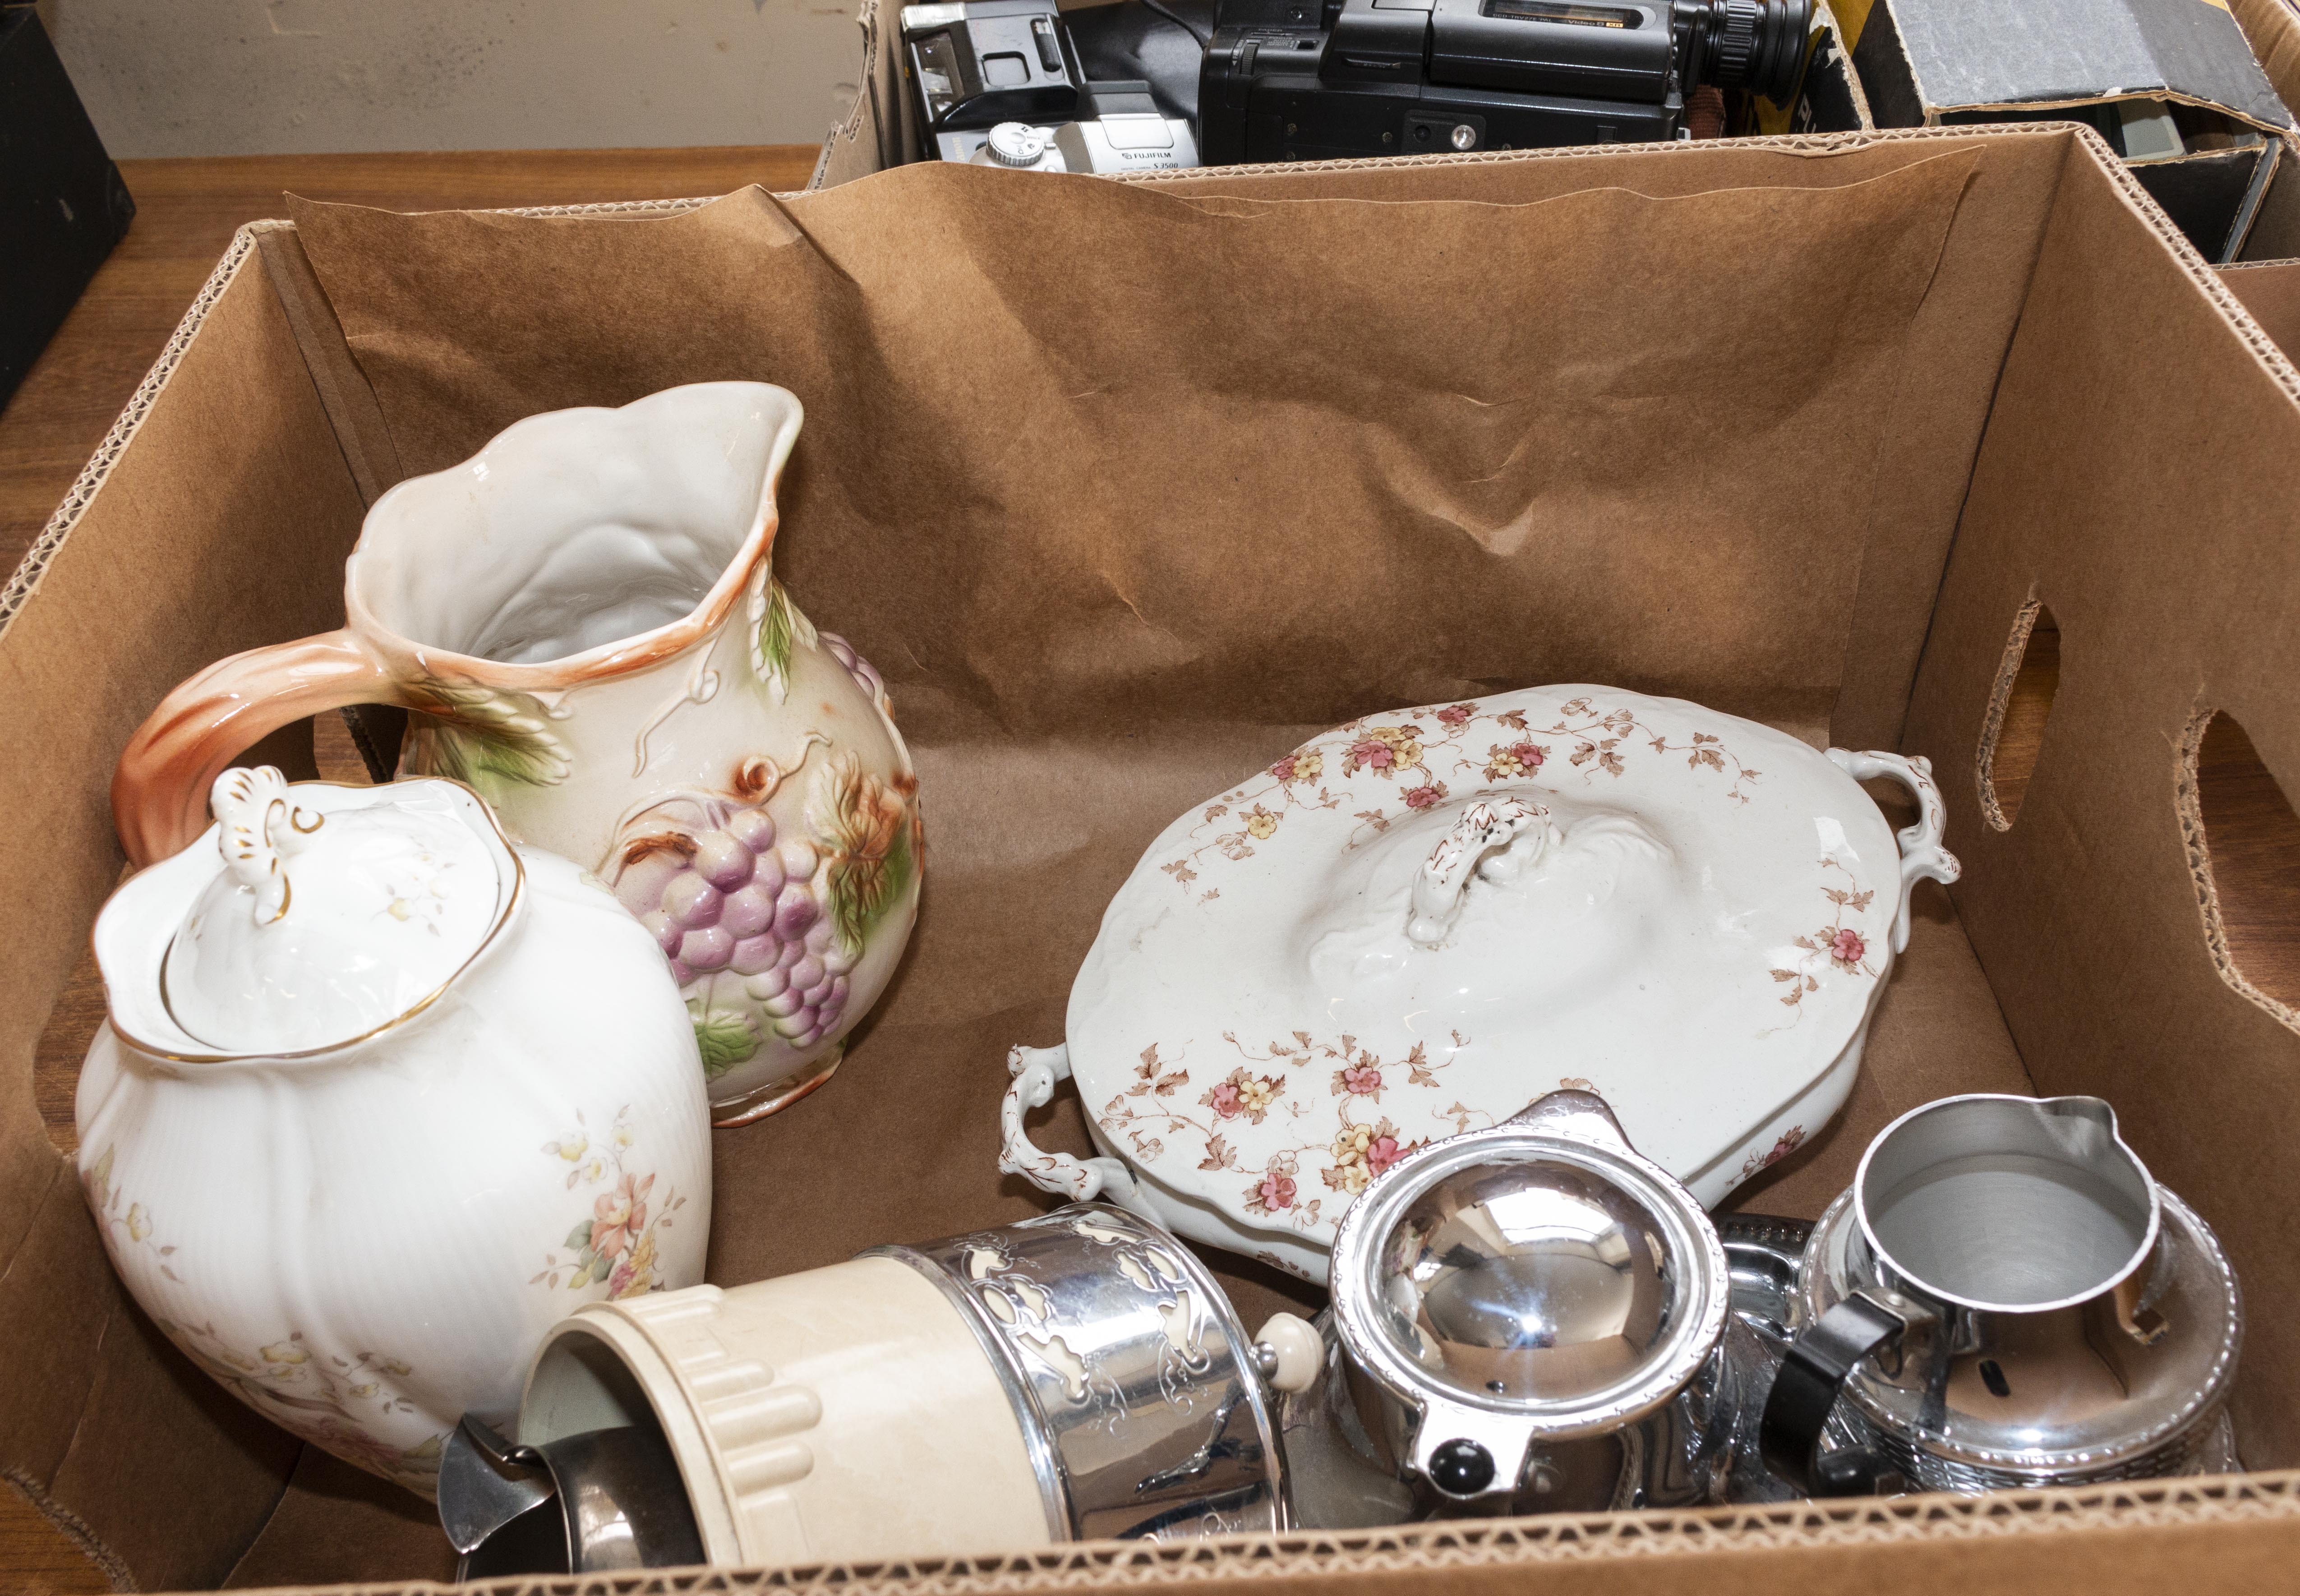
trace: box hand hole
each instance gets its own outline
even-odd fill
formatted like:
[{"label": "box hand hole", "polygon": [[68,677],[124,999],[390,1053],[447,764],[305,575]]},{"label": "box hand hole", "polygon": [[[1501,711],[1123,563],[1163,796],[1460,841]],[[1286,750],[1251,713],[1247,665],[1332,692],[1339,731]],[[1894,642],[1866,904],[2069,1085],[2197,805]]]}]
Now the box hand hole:
[{"label": "box hand hole", "polygon": [[2300,1029],[2300,817],[2239,722],[2225,712],[2205,711],[2192,722],[2183,743],[2179,793],[2179,815],[2212,957],[2227,984],[2296,1029]]},{"label": "box hand hole", "polygon": [[2060,632],[2051,611],[2031,597],[2016,615],[1984,725],[1979,753],[1979,781],[1982,811],[1993,830],[2008,831],[2017,817],[2041,753],[2046,723],[2057,688],[2060,667]]}]

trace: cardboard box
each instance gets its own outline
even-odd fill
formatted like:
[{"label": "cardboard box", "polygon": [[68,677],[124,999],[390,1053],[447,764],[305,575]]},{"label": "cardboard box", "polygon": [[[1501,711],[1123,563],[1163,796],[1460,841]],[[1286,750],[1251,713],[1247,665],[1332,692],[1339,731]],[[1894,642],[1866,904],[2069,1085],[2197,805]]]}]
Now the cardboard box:
[{"label": "cardboard box", "polygon": [[[0,949],[1,1466],[150,1589],[446,1576],[449,1560],[422,1504],[289,1439],[212,1387],[122,1295],[58,1146],[88,1011],[63,999],[121,864],[105,797],[119,748],[169,686],[221,655],[330,627],[363,507],[394,480],[454,463],[520,415],[718,377],[779,380],[808,405],[775,558],[798,601],[880,665],[918,758],[933,842],[922,919],[905,969],[831,1085],[788,1113],[718,1137],[712,1273],[734,1283],[1039,1211],[1041,1199],[994,1170],[1005,1048],[1059,1038],[1069,983],[1110,893],[1170,816],[1344,717],[1540,681],[1582,680],[1688,697],[1825,741],[1929,754],[1943,782],[1963,884],[1925,898],[1843,1119],[1736,1197],[1746,1207],[1812,1216],[1844,1184],[1867,1137],[1899,1111],[1954,1090],[2102,1093],[2153,1170],[2215,1224],[2242,1274],[2251,1315],[2234,1415],[2248,1475],[2006,1495],[1450,1525],[1162,1546],[1101,1543],[954,1566],[788,1571],[771,1583],[920,1592],[1166,1584],[1345,1592],[2258,1591],[2290,1579],[2300,1515],[2300,1275],[2284,1212],[2300,1178],[2293,821],[2278,791],[2299,790],[2300,375],[2095,137],[2054,126],[1193,172],[1129,183],[925,165],[813,194],[556,213],[398,215],[319,205],[247,230],[0,604],[0,773],[16,844],[0,852]],[[1304,1288],[1216,1256],[1248,1323]],[[1086,1150],[1074,1102],[1038,1134]],[[825,166],[878,148],[871,112]],[[2131,393],[2180,394],[2135,426]]]},{"label": "cardboard box", "polygon": [[1972,5],[1968,0],[1838,0],[1838,17],[1877,126],[1889,128],[2052,120],[2088,121],[2132,167],[2141,183],[2211,260],[2239,259],[2267,196],[2288,162],[2300,151],[2291,116],[2229,6],[2183,0],[2068,0],[2012,8]]}]

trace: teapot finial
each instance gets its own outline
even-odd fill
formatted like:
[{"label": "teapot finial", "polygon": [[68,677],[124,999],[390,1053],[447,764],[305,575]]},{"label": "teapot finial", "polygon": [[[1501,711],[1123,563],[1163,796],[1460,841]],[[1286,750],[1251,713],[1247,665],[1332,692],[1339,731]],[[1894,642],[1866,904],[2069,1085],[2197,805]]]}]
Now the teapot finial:
[{"label": "teapot finial", "polygon": [[220,825],[219,851],[236,882],[254,891],[254,918],[258,925],[271,924],[285,915],[293,893],[284,862],[296,851],[299,840],[324,823],[324,817],[313,815],[305,825],[304,813],[289,803],[288,781],[279,768],[270,766],[229,768],[217,778],[211,793],[211,806]]},{"label": "teapot finial", "polygon": [[430,1001],[470,962],[515,898],[521,868],[480,799],[449,782],[418,780],[371,788],[290,783],[278,768],[228,769],[210,788],[222,869],[202,865],[208,876],[165,945],[160,984],[171,1023],[207,1047],[233,1054],[305,1050],[365,1035]]}]

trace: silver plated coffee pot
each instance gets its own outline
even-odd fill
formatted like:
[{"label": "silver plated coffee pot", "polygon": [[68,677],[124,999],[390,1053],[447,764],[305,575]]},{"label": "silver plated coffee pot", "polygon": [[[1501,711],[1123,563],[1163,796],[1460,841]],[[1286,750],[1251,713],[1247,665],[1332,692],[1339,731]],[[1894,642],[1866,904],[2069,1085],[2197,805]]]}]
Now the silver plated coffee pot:
[{"label": "silver plated coffee pot", "polygon": [[[1304,1380],[1280,1367],[1281,1424],[1297,1524],[1340,1529],[1434,1517],[1692,1505],[1721,1496],[1734,1452],[1735,1384],[1749,1333],[1730,1312],[1731,1280],[1724,1250],[1702,1207],[1676,1180],[1634,1151],[1603,1099],[1587,1091],[1553,1092],[1503,1124],[1448,1139],[1409,1155],[1368,1185],[1340,1225],[1333,1257],[1333,1306],[1322,1322],[1322,1359]],[[1275,1323],[1261,1332],[1262,1346],[1283,1352],[1300,1334]]]},{"label": "silver plated coffee pot", "polygon": [[1973,1095],[1940,1099],[1902,1116],[1871,1142],[1852,1183],[1812,1230],[1792,1301],[1796,1330],[1765,1401],[1761,1428],[1763,1461],[1774,1474],[1814,1495],[1851,1494],[1893,1486],[1965,1492],[2142,1477],[2233,1465],[2224,1414],[2243,1332],[2238,1285],[2212,1231],[2183,1201],[2159,1185],[2118,1133],[2114,1113],[2099,1099]]}]

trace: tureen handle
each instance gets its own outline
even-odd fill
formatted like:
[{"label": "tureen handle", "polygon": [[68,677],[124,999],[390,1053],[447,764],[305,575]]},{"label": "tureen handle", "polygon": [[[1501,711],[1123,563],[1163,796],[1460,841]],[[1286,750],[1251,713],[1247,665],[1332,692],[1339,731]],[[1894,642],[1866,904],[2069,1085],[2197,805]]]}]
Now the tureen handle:
[{"label": "tureen handle", "polygon": [[1002,1107],[1003,1137],[999,1169],[1021,1176],[1044,1191],[1078,1202],[1103,1199],[1161,1224],[1165,1222],[1138,1189],[1126,1166],[1115,1157],[1096,1157],[1081,1160],[1071,1155],[1040,1149],[1030,1142],[1022,1119],[1026,1110],[1047,1104],[1057,1083],[1071,1077],[1066,1046],[1041,1049],[1018,1045],[1010,1049],[1007,1061],[1012,1080]]},{"label": "tureen handle", "polygon": [[1891,931],[1891,948],[1896,954],[1904,951],[1910,935],[1912,898],[1917,881],[1929,878],[1947,884],[1961,878],[1961,862],[1942,846],[1946,819],[1945,804],[1933,779],[1929,759],[1880,751],[1856,752],[1831,747],[1826,756],[1857,781],[1882,776],[1897,781],[1908,789],[1921,807],[1918,820],[1897,833],[1902,868],[1899,899]]},{"label": "tureen handle", "polygon": [[323,823],[315,815],[305,824],[305,812],[291,805],[287,780],[279,769],[268,766],[229,768],[217,778],[211,790],[211,806],[219,824],[219,848],[229,872],[240,885],[254,890],[254,917],[258,924],[270,924],[287,914],[292,890],[284,865],[304,835]]},{"label": "tureen handle", "polygon": [[[1484,861],[1483,873],[1498,880],[1514,874],[1538,856],[1546,834],[1546,809],[1512,797],[1471,803],[1423,863],[1413,880],[1406,935],[1417,945],[1434,948],[1444,942],[1459,912],[1469,880]],[[1521,858],[1517,849],[1488,861],[1489,850],[1511,841],[1537,824],[1544,827],[1534,846]]]}]

